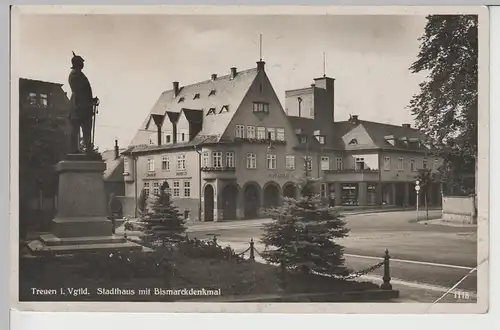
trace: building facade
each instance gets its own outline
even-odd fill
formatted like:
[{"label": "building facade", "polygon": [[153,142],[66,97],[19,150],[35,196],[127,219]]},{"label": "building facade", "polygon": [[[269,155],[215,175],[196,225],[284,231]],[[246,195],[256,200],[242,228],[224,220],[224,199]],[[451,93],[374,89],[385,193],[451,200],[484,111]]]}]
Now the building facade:
[{"label": "building facade", "polygon": [[352,207],[411,206],[413,185],[418,168],[435,166],[421,134],[407,125],[398,126],[362,121],[356,116],[345,122],[334,122],[334,79],[325,76],[315,79],[310,87],[286,92],[285,110],[281,104],[265,71],[265,62],[259,61],[256,68],[239,72],[236,68],[230,68],[230,74],[220,77],[213,73],[207,81],[181,87],[178,82],[173,82],[173,88],[161,95],[134,138],[129,148],[124,153],[125,198],[128,204],[137,205],[137,199],[143,189],[151,197],[158,193],[163,182],[167,182],[173,199],[186,219],[194,221],[218,221],[261,217],[265,208],[281,204],[283,196],[291,197],[296,196],[295,182],[305,174],[319,179],[318,192],[332,204]]}]

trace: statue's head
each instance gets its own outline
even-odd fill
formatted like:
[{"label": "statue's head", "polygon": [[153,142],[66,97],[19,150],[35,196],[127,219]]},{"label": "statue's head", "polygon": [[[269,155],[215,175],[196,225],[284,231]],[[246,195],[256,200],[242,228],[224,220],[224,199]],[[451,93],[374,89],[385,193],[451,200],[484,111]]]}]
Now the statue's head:
[{"label": "statue's head", "polygon": [[84,59],[80,56],[75,54],[73,50],[73,56],[71,60],[72,65],[71,69],[82,69],[84,66]]}]

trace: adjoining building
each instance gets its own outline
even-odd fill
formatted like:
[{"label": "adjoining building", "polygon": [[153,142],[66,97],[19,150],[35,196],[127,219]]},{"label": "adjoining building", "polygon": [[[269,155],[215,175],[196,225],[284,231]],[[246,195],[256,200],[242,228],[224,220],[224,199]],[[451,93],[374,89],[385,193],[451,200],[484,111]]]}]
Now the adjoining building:
[{"label": "adjoining building", "polygon": [[[320,193],[334,205],[354,207],[411,206],[416,200],[413,186],[418,168],[435,168],[440,162],[432,157],[422,134],[408,125],[396,126],[360,120],[358,116],[352,116],[349,121],[334,122],[334,79],[326,76],[314,79],[314,84],[309,87],[287,92],[284,110],[265,71],[265,63],[260,60],[255,68],[243,71],[231,67],[230,74],[218,77],[215,73],[206,81],[184,86],[175,81],[171,90],[163,92],[124,153],[124,165],[125,195],[122,199],[126,210],[135,210],[142,188],[150,196],[157,194],[162,183],[167,181],[173,199],[187,220],[216,221],[261,217],[266,207],[280,204],[283,196],[296,196],[295,182],[306,172],[320,180]],[[431,205],[439,203],[440,190],[438,184],[433,189]]]}]

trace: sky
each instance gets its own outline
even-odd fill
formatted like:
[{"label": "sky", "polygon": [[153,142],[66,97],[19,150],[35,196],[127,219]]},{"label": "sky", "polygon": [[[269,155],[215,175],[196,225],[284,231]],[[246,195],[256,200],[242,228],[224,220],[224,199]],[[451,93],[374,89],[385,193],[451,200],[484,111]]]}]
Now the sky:
[{"label": "sky", "polygon": [[407,107],[412,96],[420,91],[418,85],[426,77],[409,72],[409,67],[416,59],[420,44],[418,38],[423,34],[426,21],[424,16],[383,15],[365,16],[358,15],[270,16],[202,15],[198,16],[71,14],[46,15],[22,14],[20,20],[18,71],[20,77],[61,83],[70,96],[67,78],[70,71],[72,51],[85,58],[85,72],[100,103],[96,127],[96,145],[102,150],[113,148],[115,138],[121,147],[126,147],[162,92],[171,89],[173,81],[179,81],[181,86],[209,79],[212,72],[221,75],[229,74],[231,66],[243,70],[255,67],[259,57],[259,34],[263,38],[262,53],[266,66],[266,71],[283,106],[285,90],[307,87],[318,77],[323,75],[323,52],[326,58],[325,75],[335,78],[335,121],[346,120],[350,114],[358,115],[360,119],[396,124],[413,123],[413,117]]}]

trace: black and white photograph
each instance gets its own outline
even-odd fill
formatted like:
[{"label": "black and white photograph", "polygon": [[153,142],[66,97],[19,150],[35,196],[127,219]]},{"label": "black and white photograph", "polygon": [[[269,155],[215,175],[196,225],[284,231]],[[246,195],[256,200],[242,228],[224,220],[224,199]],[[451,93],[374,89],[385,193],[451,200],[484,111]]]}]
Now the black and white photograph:
[{"label": "black and white photograph", "polygon": [[278,7],[121,7],[20,6],[12,8],[11,52],[11,202],[13,301],[17,309],[49,310],[125,311],[338,312],[365,313],[372,311],[430,313],[436,312],[483,313],[488,309],[489,142],[488,137],[488,9],[480,7],[448,8],[432,7],[396,8]]}]

